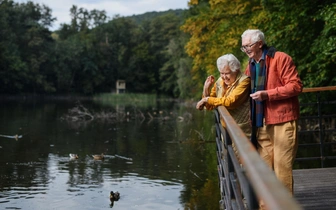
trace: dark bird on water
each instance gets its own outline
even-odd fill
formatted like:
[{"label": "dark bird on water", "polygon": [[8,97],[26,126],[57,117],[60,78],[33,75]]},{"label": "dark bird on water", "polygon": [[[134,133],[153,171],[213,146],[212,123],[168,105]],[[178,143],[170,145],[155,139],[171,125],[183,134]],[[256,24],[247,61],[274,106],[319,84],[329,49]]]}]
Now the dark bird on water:
[{"label": "dark bird on water", "polygon": [[111,203],[110,206],[112,207],[114,205],[114,201],[118,201],[120,198],[120,193],[119,192],[115,192],[111,191],[110,194],[110,199]]}]

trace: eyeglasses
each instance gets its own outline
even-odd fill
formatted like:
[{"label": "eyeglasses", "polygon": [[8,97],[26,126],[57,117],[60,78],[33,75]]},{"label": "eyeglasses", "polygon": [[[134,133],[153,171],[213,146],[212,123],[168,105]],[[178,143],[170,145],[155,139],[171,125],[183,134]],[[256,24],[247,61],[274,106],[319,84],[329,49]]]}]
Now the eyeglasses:
[{"label": "eyeglasses", "polygon": [[250,48],[258,42],[260,42],[258,41],[256,42],[255,42],[252,44],[243,46],[240,48],[242,52],[244,52],[248,49]]}]

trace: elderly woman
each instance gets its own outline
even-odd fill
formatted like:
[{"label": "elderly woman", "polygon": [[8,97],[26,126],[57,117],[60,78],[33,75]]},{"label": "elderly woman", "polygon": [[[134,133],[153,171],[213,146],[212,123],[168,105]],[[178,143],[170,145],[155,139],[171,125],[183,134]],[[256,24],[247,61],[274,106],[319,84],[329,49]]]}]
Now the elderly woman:
[{"label": "elderly woman", "polygon": [[250,78],[245,75],[241,73],[239,60],[235,56],[231,54],[227,54],[222,56],[217,59],[217,67],[220,73],[220,78],[214,83],[215,79],[213,75],[210,75],[206,80],[204,84],[202,99],[197,103],[196,108],[202,111],[205,106],[207,110],[211,110],[219,106],[225,106],[233,118],[236,122],[241,128],[247,136],[250,136],[251,130],[249,118],[249,105],[250,83]]}]

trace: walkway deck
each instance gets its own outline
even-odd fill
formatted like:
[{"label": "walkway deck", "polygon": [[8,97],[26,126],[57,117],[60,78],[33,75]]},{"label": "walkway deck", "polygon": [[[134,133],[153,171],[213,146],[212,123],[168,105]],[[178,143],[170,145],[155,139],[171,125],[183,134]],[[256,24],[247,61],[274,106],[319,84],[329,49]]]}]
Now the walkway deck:
[{"label": "walkway deck", "polygon": [[319,168],[315,169],[302,169],[293,171],[294,177],[294,192],[296,200],[300,203],[304,210],[336,210],[336,168]]}]

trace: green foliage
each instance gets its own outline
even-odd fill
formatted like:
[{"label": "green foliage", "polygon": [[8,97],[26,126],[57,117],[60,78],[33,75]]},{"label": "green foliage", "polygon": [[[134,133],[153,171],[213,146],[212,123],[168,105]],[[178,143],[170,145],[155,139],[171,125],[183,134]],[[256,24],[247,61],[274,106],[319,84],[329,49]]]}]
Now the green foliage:
[{"label": "green foliage", "polygon": [[270,44],[274,46],[279,50],[287,53],[292,56],[298,68],[299,73],[305,87],[310,87],[331,86],[336,85],[335,78],[336,74],[332,69],[336,68],[335,61],[335,42],[336,20],[335,16],[336,6],[332,1],[307,1],[302,0],[294,2],[288,1],[264,1],[265,17],[258,19],[259,26],[264,28],[265,33]]},{"label": "green foliage", "polygon": [[154,84],[153,88],[158,89],[173,96],[178,96],[178,92],[171,87],[177,86],[176,81],[176,73],[175,69],[178,69],[173,65],[178,65],[178,61],[175,59],[179,59],[179,55],[184,54],[181,52],[183,46],[179,46],[179,42],[178,38],[180,34],[179,28],[180,24],[180,19],[176,15],[172,14],[167,14],[159,17],[153,20],[150,24],[150,44],[151,52],[154,56],[153,64],[156,71],[151,74],[153,74]]},{"label": "green foliage", "polygon": [[17,94],[22,93],[46,93],[61,94],[76,93],[90,95],[98,93],[114,91],[116,80],[121,79],[126,80],[128,93],[147,93],[167,95],[177,98],[200,98],[202,86],[207,75],[212,74],[219,77],[215,59],[224,54],[233,53],[241,61],[243,71],[247,61],[247,56],[239,50],[241,35],[247,28],[259,28],[265,32],[267,43],[291,55],[296,63],[305,87],[310,87],[335,85],[335,31],[336,22],[335,17],[336,6],[333,0],[321,1],[317,0],[309,1],[245,0],[232,1],[226,0],[189,0],[189,10],[170,10],[162,12],[149,12],[142,15],[135,15],[128,17],[121,17],[117,15],[110,19],[104,10],[88,10],[74,5],[69,9],[71,18],[70,23],[63,23],[57,31],[52,32],[47,28],[52,25],[54,20],[51,9],[46,6],[30,2],[18,4],[10,0],[0,0],[0,77],[1,93]]},{"label": "green foliage", "polygon": [[[311,47],[311,45],[318,36],[323,25],[320,21],[316,21],[316,15],[320,8],[318,0],[310,1],[299,0],[294,2],[290,1],[264,1],[263,5],[265,12],[263,16],[259,16],[255,21],[258,22],[258,27],[263,27],[269,45],[275,46],[278,50],[286,52],[293,57],[300,71],[302,70],[301,65],[305,63],[305,58]],[[278,21],[271,21],[276,20]]]},{"label": "green foliage", "polygon": [[178,9],[174,10],[170,10],[159,12],[154,11],[150,12],[147,12],[143,14],[137,15],[133,15],[128,17],[124,17],[127,18],[131,19],[134,21],[139,25],[143,24],[142,23],[150,21],[157,18],[158,17],[166,15],[170,15],[172,14],[177,17],[182,18],[185,11],[186,10],[181,9]]},{"label": "green foliage", "polygon": [[242,0],[238,1],[216,0],[201,1],[191,0],[190,14],[182,28],[185,32],[189,33],[191,37],[186,46],[186,52],[193,58],[192,79],[198,82],[198,88],[200,92],[205,77],[209,74],[216,74],[215,61],[221,54],[232,53],[236,55],[242,62],[242,66],[245,67],[247,59],[245,54],[239,52],[240,40],[240,36],[247,28],[260,28],[265,34],[268,45],[274,46],[279,50],[287,53],[292,56],[298,68],[305,87],[324,86],[335,85],[335,48],[335,4],[333,0],[321,1],[316,0],[312,1],[299,0],[295,1],[286,0],[282,1],[273,0],[251,1]]},{"label": "green foliage", "polygon": [[94,95],[93,100],[97,103],[103,104],[104,105],[113,106],[117,105],[122,106],[131,106],[139,108],[141,107],[144,108],[155,107],[159,99],[156,94],[136,94],[130,93],[118,94],[106,93],[102,93],[100,94]]},{"label": "green foliage", "polygon": [[239,42],[241,33],[245,30],[253,14],[260,12],[261,8],[257,1],[247,1],[211,0],[209,1],[192,1],[193,4],[190,10],[189,16],[181,29],[190,34],[191,36],[186,46],[186,52],[193,58],[192,79],[198,82],[198,86],[197,87],[199,96],[201,95],[204,79],[211,74],[217,76],[219,76],[216,64],[217,58],[224,54],[231,53],[235,54],[238,58],[242,59],[244,55],[239,50],[240,42]]},{"label": "green foliage", "polygon": [[306,63],[304,66],[305,70],[305,79],[304,84],[309,87],[320,86],[332,86],[336,85],[336,72],[332,70],[336,68],[336,48],[335,44],[336,40],[336,2],[320,10],[317,16],[317,21],[324,26],[320,34],[312,43],[309,56],[307,56]]},{"label": "green foliage", "polygon": [[0,83],[2,93],[21,93],[25,92],[36,93],[47,93],[54,92],[55,88],[47,76],[49,72],[45,67],[49,65],[48,57],[53,43],[50,32],[47,27],[51,25],[54,20],[51,16],[51,10],[44,5],[34,4],[30,2],[19,4],[9,0],[2,0],[0,4],[0,20],[2,28],[0,30],[0,61]]}]

